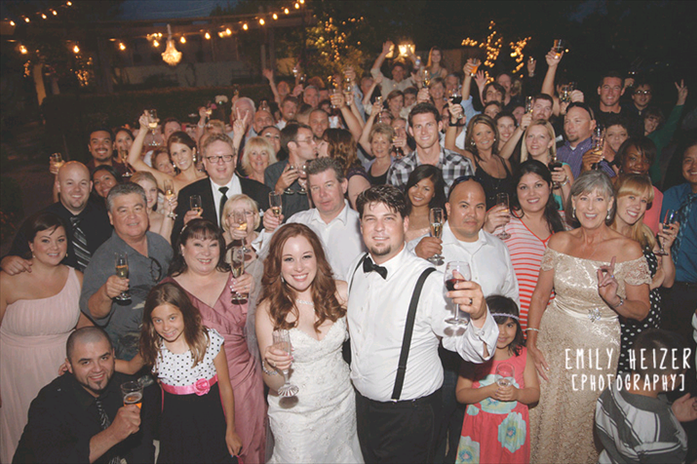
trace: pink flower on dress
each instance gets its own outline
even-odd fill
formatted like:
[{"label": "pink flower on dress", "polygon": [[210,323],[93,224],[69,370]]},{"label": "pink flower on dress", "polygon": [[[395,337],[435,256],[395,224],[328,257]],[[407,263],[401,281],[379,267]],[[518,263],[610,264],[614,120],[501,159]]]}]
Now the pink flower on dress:
[{"label": "pink flower on dress", "polygon": [[205,395],[206,394],[210,391],[210,383],[208,379],[200,379],[195,382],[194,387],[194,391],[196,395],[201,396]]}]

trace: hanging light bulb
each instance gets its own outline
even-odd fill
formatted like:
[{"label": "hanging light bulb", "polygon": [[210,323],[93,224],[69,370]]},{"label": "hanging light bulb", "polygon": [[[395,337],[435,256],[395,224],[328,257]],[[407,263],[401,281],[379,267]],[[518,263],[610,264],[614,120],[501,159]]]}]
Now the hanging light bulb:
[{"label": "hanging light bulb", "polygon": [[51,10],[51,13],[55,16],[57,16],[57,11],[55,10]]},{"label": "hanging light bulb", "polygon": [[26,17],[24,19],[26,23],[30,23],[30,18]]},{"label": "hanging light bulb", "polygon": [[10,23],[9,21],[10,26],[14,27],[16,24],[15,22],[11,20]]},{"label": "hanging light bulb", "polygon": [[278,18],[278,16],[275,12],[272,16],[274,20],[277,20]]},{"label": "hanging light bulb", "polygon": [[226,28],[225,33],[225,35],[229,36],[233,33],[232,32],[230,28]]},{"label": "hanging light bulb", "polygon": [[287,16],[289,14],[289,10],[288,8],[284,8],[284,12]]},{"label": "hanging light bulb", "polygon": [[265,26],[265,20],[262,18],[259,19],[259,24],[263,26],[264,24]]},{"label": "hanging light bulb", "polygon": [[74,46],[72,50],[75,54],[78,54],[80,51],[80,49],[78,45],[77,44],[75,45]]},{"label": "hanging light bulb", "polygon": [[299,9],[300,8],[300,4],[296,2],[294,5],[295,9]]},{"label": "hanging light bulb", "polygon": [[187,41],[185,37],[186,36],[181,36],[180,41],[181,44],[185,44]]},{"label": "hanging light bulb", "polygon": [[70,7],[72,6],[72,2],[71,1],[67,1],[66,4],[66,6]]},{"label": "hanging light bulb", "polygon": [[28,50],[27,49],[24,45],[20,45],[19,48],[20,53],[23,54],[28,54]]},{"label": "hanging light bulb", "polygon": [[42,19],[45,19],[43,20],[47,19],[47,18],[46,14],[42,13],[41,15]]},{"label": "hanging light bulb", "polygon": [[125,51],[126,49],[126,47],[124,43],[122,42],[119,43],[119,48],[121,51]]},{"label": "hanging light bulb", "polygon": [[156,40],[157,39],[153,40],[153,46],[157,48],[160,45],[158,41]]},{"label": "hanging light bulb", "polygon": [[211,38],[210,34],[211,33],[207,32],[204,34],[204,38],[207,40],[210,40]]},{"label": "hanging light bulb", "polygon": [[248,30],[248,24],[246,23],[244,23],[243,26],[242,26],[245,31]]},{"label": "hanging light bulb", "polygon": [[176,66],[180,61],[183,54],[176,49],[174,40],[172,38],[171,28],[169,24],[167,25],[168,37],[167,41],[166,50],[162,54],[163,61],[165,61],[168,65],[172,66]]}]

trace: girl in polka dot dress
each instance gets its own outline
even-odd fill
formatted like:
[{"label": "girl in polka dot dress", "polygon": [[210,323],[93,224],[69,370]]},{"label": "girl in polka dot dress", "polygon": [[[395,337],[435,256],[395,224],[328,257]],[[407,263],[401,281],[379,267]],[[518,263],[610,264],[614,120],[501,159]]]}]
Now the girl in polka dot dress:
[{"label": "girl in polka dot dress", "polygon": [[163,409],[160,428],[160,451],[158,461],[169,463],[235,463],[241,447],[241,441],[235,430],[233,389],[230,383],[222,336],[217,331],[202,326],[200,313],[180,288],[174,283],[163,283],[153,288],[146,299],[141,336],[141,352],[145,364],[154,366],[153,371],[159,379],[163,393]]}]

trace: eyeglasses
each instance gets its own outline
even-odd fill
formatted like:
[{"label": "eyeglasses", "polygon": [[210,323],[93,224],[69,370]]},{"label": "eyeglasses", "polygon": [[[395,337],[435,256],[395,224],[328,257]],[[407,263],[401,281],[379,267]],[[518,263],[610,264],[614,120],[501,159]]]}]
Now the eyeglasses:
[{"label": "eyeglasses", "polygon": [[314,138],[309,138],[305,139],[298,139],[297,138],[296,143],[306,143],[311,144],[314,140]]},{"label": "eyeglasses", "polygon": [[[252,216],[254,215],[254,211],[253,211],[246,210],[242,212],[247,216]],[[233,212],[228,213],[226,217],[229,218],[233,217],[235,212],[236,211],[231,211]]]},{"label": "eyeglasses", "polygon": [[150,274],[153,282],[159,283],[162,278],[162,267],[160,263],[155,259],[149,256],[150,262]]},{"label": "eyeglasses", "polygon": [[218,156],[208,156],[204,158],[207,160],[211,163],[216,164],[220,162],[222,160],[227,163],[232,162],[234,155],[220,155]]},{"label": "eyeglasses", "polygon": [[636,92],[635,90],[635,95],[651,95],[652,92],[649,90],[637,90]]}]

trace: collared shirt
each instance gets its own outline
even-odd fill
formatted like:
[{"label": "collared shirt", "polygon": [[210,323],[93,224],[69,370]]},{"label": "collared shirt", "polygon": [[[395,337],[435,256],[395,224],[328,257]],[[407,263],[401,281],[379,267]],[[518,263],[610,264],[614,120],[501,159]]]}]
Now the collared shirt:
[{"label": "collared shirt", "polygon": [[[73,229],[71,225],[71,218],[76,217],[80,219],[79,226],[85,235],[87,242],[87,248],[91,255],[111,236],[113,229],[110,223],[106,212],[103,207],[94,203],[90,199],[82,211],[77,215],[73,215],[60,201],[51,205],[44,209],[44,211],[54,213],[63,219],[67,228],[66,232],[68,239],[68,251],[63,263],[81,271],[83,271],[78,264],[76,255],[73,250]],[[20,256],[27,259],[31,254],[26,237],[20,228],[15,237],[8,255]]]},{"label": "collared shirt", "polygon": [[[31,404],[28,414],[28,422],[18,446],[13,462],[30,463],[89,462],[91,438],[103,431],[95,398],[80,385],[72,374],[65,373],[43,388]],[[153,428],[157,404],[155,386],[145,388],[141,412],[141,425],[138,431],[110,449],[94,462],[98,464],[107,463],[115,456],[125,458],[128,463],[154,463]],[[123,404],[120,388],[121,383],[134,379],[115,372],[112,378],[98,398],[112,423],[118,410]]]},{"label": "collared shirt", "polygon": [[[219,189],[223,187],[228,187],[228,191],[226,193],[227,199],[234,195],[241,194],[242,192],[240,182],[236,174],[233,174],[231,180],[225,185],[219,185],[209,178],[212,190],[213,198],[217,214],[216,213],[216,218],[220,221],[220,213],[224,205],[221,205],[222,195]],[[218,224],[218,225],[222,227],[222,224]]]},{"label": "collared shirt", "polygon": [[[469,243],[459,240],[452,231],[448,221],[443,226],[442,244],[444,263],[436,268],[440,271],[444,271],[447,262],[454,261],[463,261],[469,263],[472,274],[472,280],[479,284],[485,297],[493,295],[502,295],[513,299],[519,307],[519,288],[509,251],[504,242],[497,237],[481,229],[477,241]],[[411,241],[407,246],[412,251],[423,237]]]},{"label": "collared shirt", "polygon": [[[173,254],[171,245],[158,234],[147,232],[148,256],[144,256],[130,246],[115,233],[97,250],[85,271],[80,301],[80,310],[109,334],[116,351],[117,357],[121,359],[130,359],[137,353],[143,314],[144,302],[150,290],[166,276]],[[130,291],[131,300],[126,302],[112,301],[110,314],[103,318],[96,318],[91,315],[88,306],[88,299],[99,290],[109,277],[115,274],[115,252],[128,252]]]},{"label": "collared shirt", "polygon": [[316,208],[296,213],[286,223],[299,223],[307,225],[319,236],[323,244],[329,262],[334,272],[334,279],[345,280],[350,267],[359,255],[365,252],[365,248],[360,230],[359,214],[349,206],[348,202],[344,199],[344,208],[334,219],[327,223],[320,217],[320,212]]},{"label": "collared shirt", "polygon": [[[287,190],[292,191],[292,195],[284,192],[282,198],[282,207],[283,215],[288,218],[300,211],[308,210],[310,207],[308,199],[308,194],[299,193],[301,187],[297,179],[291,184]],[[286,159],[268,166],[264,173],[265,185],[274,191],[278,180],[288,164],[290,160]]]},{"label": "collared shirt", "polygon": [[[361,267],[354,273],[362,257],[352,264],[349,279],[349,297],[347,313],[350,331],[352,356],[351,377],[354,385],[362,395],[372,400],[386,402],[391,400],[409,305],[416,282],[423,271],[432,265],[418,257],[404,247],[399,254],[382,264],[388,271],[386,280],[376,272],[364,273]],[[466,361],[481,363],[492,357],[495,350],[498,334],[498,327],[491,315],[487,314],[484,326],[479,330],[469,323],[464,330],[455,331],[444,321],[453,314],[446,309],[445,292],[442,272],[435,271],[426,279],[418,304],[401,400],[410,400],[428,396],[440,388],[443,382],[443,368],[437,351],[441,338],[446,349],[457,352]],[[485,343],[489,353],[487,358],[483,357]]]},{"label": "collared shirt", "polygon": [[463,107],[465,119],[466,121],[470,121],[473,117],[482,113],[474,109],[473,102],[473,98],[470,94],[470,97],[466,100],[462,100],[460,104]]},{"label": "collared shirt", "polygon": [[[440,153],[438,164],[435,166],[442,170],[444,180],[448,189],[455,179],[464,175],[473,175],[474,172],[471,161],[467,158],[456,153],[443,148]],[[418,166],[422,164],[418,156],[418,149],[408,156],[394,161],[389,169],[387,179],[387,183],[403,189],[407,183],[410,175]]]},{"label": "collared shirt", "polygon": [[[693,194],[689,183],[684,183],[668,189],[664,194],[662,205],[661,218],[665,218],[666,210],[680,211],[683,215],[689,206],[689,213],[687,220],[683,220],[680,224],[679,238],[680,238],[678,247],[674,241],[672,257],[676,268],[676,280],[679,282],[697,283],[697,194]],[[692,201],[692,206],[687,204]]]},{"label": "collared shirt", "polygon": [[[409,87],[417,87],[412,77],[408,77],[404,79],[398,83],[394,80],[387,77],[383,75],[383,79],[381,85],[380,83],[382,97],[386,98],[392,90],[398,90],[403,91]],[[377,68],[373,68],[370,72],[373,78],[376,78],[383,73]]]},{"label": "collared shirt", "polygon": [[[581,173],[583,155],[592,148],[592,138],[589,137],[578,144],[573,149],[567,140],[564,145],[557,150],[557,159],[570,165],[574,178],[577,178]],[[606,160],[602,160],[599,167],[611,177],[615,177],[615,172]]]}]

